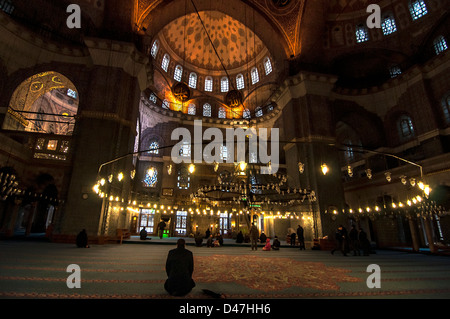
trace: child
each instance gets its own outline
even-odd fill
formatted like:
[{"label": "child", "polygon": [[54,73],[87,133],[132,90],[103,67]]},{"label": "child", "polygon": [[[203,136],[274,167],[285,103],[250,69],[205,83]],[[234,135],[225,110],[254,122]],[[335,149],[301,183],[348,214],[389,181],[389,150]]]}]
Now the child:
[{"label": "child", "polygon": [[266,244],[264,248],[263,246],[263,250],[266,251],[270,251],[271,249],[270,239],[268,237],[266,240]]}]

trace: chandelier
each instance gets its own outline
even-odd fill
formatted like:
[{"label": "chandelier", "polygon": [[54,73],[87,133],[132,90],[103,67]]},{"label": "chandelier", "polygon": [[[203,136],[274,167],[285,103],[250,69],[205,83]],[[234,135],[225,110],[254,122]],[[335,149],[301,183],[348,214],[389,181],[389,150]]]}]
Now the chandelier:
[{"label": "chandelier", "polygon": [[238,206],[249,209],[257,207],[270,206],[287,207],[298,204],[316,202],[316,197],[315,192],[307,189],[296,188],[292,188],[287,185],[287,177],[284,173],[265,174],[261,174],[257,165],[242,162],[234,164],[234,172],[223,171],[218,174],[216,183],[212,185],[202,186],[195,192],[190,195],[192,201],[197,204]]}]

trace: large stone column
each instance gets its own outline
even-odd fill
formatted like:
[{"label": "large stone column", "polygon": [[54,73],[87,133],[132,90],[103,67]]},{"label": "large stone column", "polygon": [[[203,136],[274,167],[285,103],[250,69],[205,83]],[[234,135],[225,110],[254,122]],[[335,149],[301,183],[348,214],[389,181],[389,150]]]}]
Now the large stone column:
[{"label": "large stone column", "polygon": [[[345,206],[344,191],[342,185],[338,150],[333,146],[335,141],[335,126],[332,109],[329,102],[329,98],[335,79],[315,74],[302,72],[293,78],[286,81],[286,86],[280,94],[277,102],[283,109],[283,118],[284,138],[288,143],[284,145],[289,183],[291,187],[312,189],[316,194],[317,202],[312,203],[315,214],[314,224],[318,225],[314,235],[319,237],[333,233],[338,223],[344,222],[339,220],[332,220],[329,215],[325,216],[324,211],[336,210],[341,211]],[[324,175],[321,169],[322,164],[327,165],[329,171]],[[299,172],[298,162],[304,163],[304,173]],[[338,214],[338,219],[343,215]]]},{"label": "large stone column", "polygon": [[[89,47],[94,65],[90,71],[89,83],[84,91],[84,96],[80,95],[80,105],[74,137],[74,148],[72,178],[70,182],[68,194],[58,231],[61,234],[75,234],[85,228],[90,238],[111,235],[115,235],[116,229],[108,229],[107,224],[110,204],[107,198],[111,195],[118,196],[127,201],[126,195],[130,186],[129,175],[132,165],[132,156],[102,167],[100,176],[106,179],[112,174],[115,181],[118,173],[123,171],[125,178],[121,185],[116,182],[110,185],[106,191],[106,197],[102,200],[91,190],[97,181],[100,165],[132,152],[136,133],[136,121],[139,109],[140,93],[147,83],[145,59],[142,59],[131,44],[89,39],[86,43]],[[110,225],[118,225],[116,221],[108,223]],[[116,217],[121,216],[121,211]]]}]

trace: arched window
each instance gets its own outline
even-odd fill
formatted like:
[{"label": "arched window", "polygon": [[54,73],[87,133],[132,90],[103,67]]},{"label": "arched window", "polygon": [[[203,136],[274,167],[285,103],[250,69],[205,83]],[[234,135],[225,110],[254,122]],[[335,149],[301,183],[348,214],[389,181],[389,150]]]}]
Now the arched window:
[{"label": "arched window", "polygon": [[220,107],[218,113],[218,118],[225,119],[226,117],[226,111],[224,107]]},{"label": "arched window", "polygon": [[149,100],[155,104],[157,103],[157,98],[155,94],[153,93],[151,93],[149,97]]},{"label": "arched window", "polygon": [[239,90],[244,89],[245,86],[244,81],[244,76],[242,74],[238,74],[240,75],[237,75],[236,80],[237,89]]},{"label": "arched window", "polygon": [[188,110],[188,114],[191,115],[196,115],[196,105],[191,103],[190,105],[189,103]]},{"label": "arched window", "polygon": [[156,58],[159,48],[159,44],[158,40],[155,40],[153,43],[151,50],[151,54],[153,58]]},{"label": "arched window", "polygon": [[15,8],[13,4],[12,5],[11,0],[4,0],[0,1],[0,9],[3,11],[8,14],[12,14]]},{"label": "arched window", "polygon": [[229,90],[229,82],[227,77],[222,77],[221,82],[221,92],[228,92]]},{"label": "arched window", "polygon": [[166,109],[170,109],[169,102],[169,101],[165,99],[162,104],[162,108]]},{"label": "arched window", "polygon": [[362,24],[357,26],[356,27],[356,41],[357,43],[361,43],[365,42],[369,40],[369,35],[368,28]]},{"label": "arched window", "polygon": [[415,133],[414,131],[414,127],[411,118],[407,115],[402,115],[398,120],[398,125],[399,135],[402,140],[408,139],[414,137]]},{"label": "arched window", "polygon": [[165,71],[167,72],[168,70],[168,68],[170,60],[170,56],[166,53],[164,56],[161,64],[161,68]]},{"label": "arched window", "polygon": [[256,67],[254,67],[253,69],[252,67],[251,73],[252,85],[253,85],[259,82],[259,75],[258,71]]},{"label": "arched window", "polygon": [[226,161],[228,157],[228,154],[226,145],[221,145],[220,150],[221,156],[220,156],[223,161]]},{"label": "arched window", "polygon": [[271,73],[272,71],[272,65],[269,57],[266,57],[264,60],[264,64],[265,74],[267,75]]},{"label": "arched window", "polygon": [[444,115],[445,120],[447,125],[450,125],[450,91],[442,100],[442,107]]},{"label": "arched window", "polygon": [[78,113],[79,97],[78,91],[70,80],[62,74],[52,71],[49,71],[36,74],[22,82],[15,90],[11,97],[8,110],[3,121],[3,129],[8,130],[33,132],[38,133],[64,135],[72,135],[75,125],[75,117]]},{"label": "arched window", "polygon": [[143,182],[144,187],[155,187],[157,182],[157,169],[153,166],[152,166],[147,169]]},{"label": "arched window", "polygon": [[213,90],[213,80],[211,76],[207,76],[205,79],[205,91],[210,92],[214,91]]},{"label": "arched window", "polygon": [[174,75],[174,79],[179,82],[181,81],[182,77],[183,70],[182,66],[178,65],[175,68]]},{"label": "arched window", "polygon": [[428,13],[426,5],[424,1],[422,0],[411,0],[409,4],[409,9],[411,16],[413,20],[416,20],[422,17]]},{"label": "arched window", "polygon": [[246,119],[251,119],[251,113],[249,109],[245,109],[243,113],[243,118]]},{"label": "arched window", "polygon": [[445,38],[441,35],[434,40],[433,44],[435,51],[435,52],[437,55],[447,50],[448,48],[448,46]]},{"label": "arched window", "polygon": [[256,117],[260,117],[263,116],[263,111],[261,107],[259,105],[255,110],[255,115]]},{"label": "arched window", "polygon": [[177,185],[177,187],[180,189],[188,189],[190,186],[190,176],[189,171],[185,168],[187,167],[183,167],[178,170]]},{"label": "arched window", "polygon": [[402,74],[401,68],[398,66],[391,66],[389,69],[390,74],[391,78],[394,78]]},{"label": "arched window", "polygon": [[207,117],[211,117],[212,115],[211,105],[207,103],[206,102],[203,106],[203,116]]},{"label": "arched window", "polygon": [[381,27],[384,35],[388,35],[393,33],[397,31],[397,29],[395,21],[393,17],[391,16],[385,16],[382,21]]},{"label": "arched window", "polygon": [[159,143],[156,141],[152,141],[149,146],[149,150],[148,152],[149,154],[153,154],[158,155],[159,153]]},{"label": "arched window", "polygon": [[191,72],[189,76],[189,87],[190,87],[194,89],[196,89],[197,85],[197,74],[193,72]]}]

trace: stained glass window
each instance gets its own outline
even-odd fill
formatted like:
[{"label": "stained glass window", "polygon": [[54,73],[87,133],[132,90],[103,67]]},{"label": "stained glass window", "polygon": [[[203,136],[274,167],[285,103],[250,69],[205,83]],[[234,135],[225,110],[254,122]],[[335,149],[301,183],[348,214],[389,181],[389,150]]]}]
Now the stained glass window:
[{"label": "stained glass window", "polygon": [[228,92],[229,90],[229,82],[227,77],[223,77],[221,80],[221,92]]},{"label": "stained glass window", "polygon": [[224,107],[220,107],[218,113],[218,118],[224,119],[225,117],[226,119],[226,111]]},{"label": "stained glass window", "polygon": [[177,187],[180,189],[188,189],[190,186],[190,176],[188,171],[185,167],[178,169],[178,174]]},{"label": "stained glass window", "polygon": [[187,223],[187,212],[185,211],[177,211],[176,216],[176,226],[175,230],[178,235],[186,235]]},{"label": "stained glass window", "polygon": [[208,76],[205,79],[205,91],[210,92],[214,91],[213,90],[213,81],[212,77]]},{"label": "stained glass window", "polygon": [[238,74],[240,75],[237,75],[236,80],[237,89],[239,90],[244,88],[245,86],[244,82],[244,78],[242,74]]},{"label": "stained glass window", "polygon": [[394,78],[402,74],[401,68],[397,66],[393,66],[389,69],[391,78]]},{"label": "stained glass window", "polygon": [[159,154],[159,143],[155,141],[154,141],[150,143],[149,148],[149,149],[148,153],[151,154],[155,154],[155,155]]},{"label": "stained glass window", "polygon": [[170,56],[167,54],[165,54],[162,61],[161,66],[162,69],[167,72],[168,70],[168,68],[170,60]]},{"label": "stained glass window", "polygon": [[384,35],[388,35],[393,33],[397,31],[397,29],[395,21],[393,17],[389,16],[388,16],[383,19],[381,27]]},{"label": "stained glass window", "polygon": [[228,153],[226,145],[222,145],[220,148],[221,156],[222,160],[225,161],[226,161],[228,157]]},{"label": "stained glass window", "polygon": [[272,65],[270,60],[269,57],[266,57],[264,60],[264,64],[265,74],[267,75],[271,73],[272,71]]},{"label": "stained glass window", "polygon": [[255,110],[255,113],[256,117],[260,117],[263,116],[263,112],[262,108],[258,106]]},{"label": "stained glass window", "polygon": [[211,117],[212,115],[211,105],[207,103],[203,105],[203,116],[207,117]]},{"label": "stained glass window", "polygon": [[194,88],[192,89],[196,89],[197,85],[197,74],[193,72],[191,74],[190,72],[189,79],[189,87]]},{"label": "stained glass window", "polygon": [[155,187],[157,182],[157,170],[155,167],[151,166],[152,167],[149,167],[144,178],[143,183],[145,187]]},{"label": "stained glass window", "polygon": [[73,98],[76,99],[77,99],[77,92],[69,88],[67,90],[67,94],[68,96]]},{"label": "stained glass window", "polygon": [[179,82],[180,82],[182,78],[183,68],[179,65],[178,64],[175,68],[174,75],[174,79]]},{"label": "stained glass window", "polygon": [[151,93],[149,97],[150,102],[151,100],[155,105],[157,102],[157,98],[155,94],[153,93]]},{"label": "stained glass window", "polygon": [[251,70],[251,74],[252,84],[253,85],[259,82],[259,75],[258,71],[256,67],[255,67]]},{"label": "stained glass window", "polygon": [[162,104],[162,107],[165,109],[169,109],[170,108],[169,105],[169,101],[165,99]]},{"label": "stained glass window", "polygon": [[412,121],[410,117],[406,115],[402,115],[399,120],[398,123],[399,127],[398,125],[400,136],[400,137],[405,138],[409,138],[414,136],[414,129]]},{"label": "stained glass window", "polygon": [[433,44],[434,44],[435,53],[438,54],[439,54],[447,50],[448,48],[448,46],[445,38],[442,35],[435,39]]},{"label": "stained glass window", "polygon": [[249,109],[245,109],[243,113],[243,118],[246,119],[250,119],[251,117],[251,113]]},{"label": "stained glass window", "polygon": [[194,104],[189,104],[188,109],[188,114],[191,115],[196,115],[196,105]]},{"label": "stained glass window", "polygon": [[424,1],[422,0],[411,0],[409,4],[409,9],[413,20],[416,20],[422,17],[428,13],[426,5]]},{"label": "stained glass window", "polygon": [[356,28],[356,42],[359,43],[365,42],[369,40],[369,36],[368,29],[363,25],[358,25]]},{"label": "stained glass window", "polygon": [[153,58],[156,58],[159,48],[159,43],[156,39],[153,43],[151,50],[151,54]]}]

